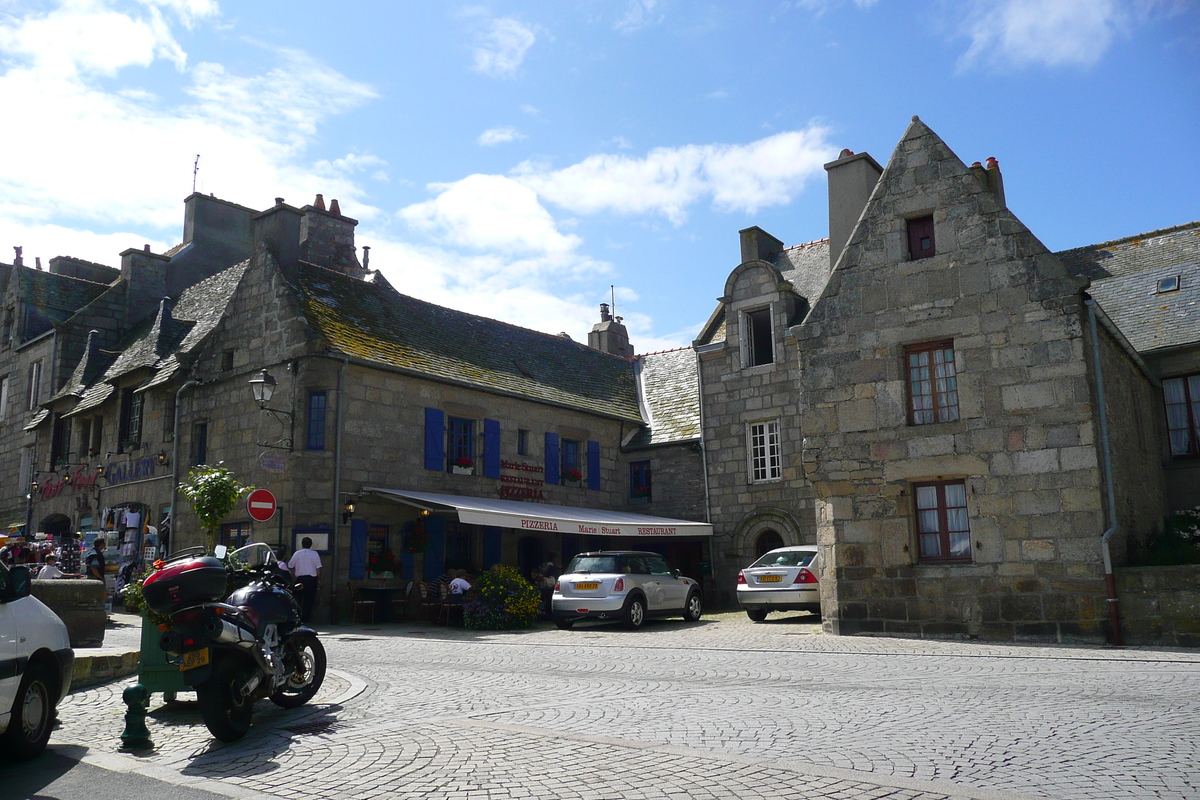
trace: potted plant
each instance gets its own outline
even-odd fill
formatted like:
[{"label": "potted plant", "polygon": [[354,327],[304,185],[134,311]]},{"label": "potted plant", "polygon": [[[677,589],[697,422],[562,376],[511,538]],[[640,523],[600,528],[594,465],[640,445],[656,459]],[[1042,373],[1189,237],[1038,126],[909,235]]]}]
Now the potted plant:
[{"label": "potted plant", "polygon": [[582,475],[579,469],[575,468],[572,468],[564,471],[562,477],[564,485],[577,486],[581,485]]},{"label": "potted plant", "polygon": [[411,523],[411,528],[407,530],[404,534],[403,548],[406,553],[414,554],[423,553],[427,543],[428,536],[423,518]]},{"label": "potted plant", "polygon": [[232,472],[224,466],[224,461],[214,466],[201,466],[190,472],[187,481],[179,486],[180,493],[191,502],[196,517],[208,534],[208,549],[211,553],[216,545],[217,534],[220,523],[234,508],[240,498],[255,488],[238,483]]},{"label": "potted plant", "polygon": [[452,466],[451,470],[453,474],[462,475],[469,475],[473,474],[473,460],[466,457],[459,457]]},{"label": "potted plant", "polygon": [[397,562],[391,550],[384,550],[379,552],[371,553],[368,558],[368,577],[378,579],[391,579],[398,568]]}]

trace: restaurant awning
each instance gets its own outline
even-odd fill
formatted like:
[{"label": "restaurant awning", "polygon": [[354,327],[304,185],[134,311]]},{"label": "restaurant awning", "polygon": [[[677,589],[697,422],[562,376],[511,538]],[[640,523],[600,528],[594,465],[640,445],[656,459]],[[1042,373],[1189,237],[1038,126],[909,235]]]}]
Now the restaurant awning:
[{"label": "restaurant awning", "polygon": [[455,511],[462,523],[565,534],[653,537],[710,536],[714,533],[711,524],[609,510],[531,503],[507,500],[370,487],[362,489],[364,494],[372,494],[433,512]]}]

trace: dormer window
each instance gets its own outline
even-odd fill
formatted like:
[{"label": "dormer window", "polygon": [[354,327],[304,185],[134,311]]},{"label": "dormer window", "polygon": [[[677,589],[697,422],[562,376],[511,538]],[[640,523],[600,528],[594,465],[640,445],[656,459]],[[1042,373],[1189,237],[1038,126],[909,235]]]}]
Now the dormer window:
[{"label": "dormer window", "polygon": [[771,310],[770,306],[742,313],[742,340],[743,362],[745,366],[750,367],[774,363],[774,341]]},{"label": "dormer window", "polygon": [[933,218],[932,215],[907,220],[907,230],[909,246],[910,260],[918,260],[934,256],[936,251],[935,244]]},{"label": "dormer window", "polygon": [[1178,291],[1180,288],[1180,277],[1177,275],[1160,279],[1157,283],[1157,293],[1160,294]]}]

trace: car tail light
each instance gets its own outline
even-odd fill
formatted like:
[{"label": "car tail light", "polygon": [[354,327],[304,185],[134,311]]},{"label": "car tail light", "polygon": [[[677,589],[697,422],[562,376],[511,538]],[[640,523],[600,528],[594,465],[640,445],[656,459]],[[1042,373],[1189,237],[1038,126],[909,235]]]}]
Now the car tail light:
[{"label": "car tail light", "polygon": [[556,580],[553,589],[554,592],[561,592],[560,585],[560,581]]},{"label": "car tail light", "polygon": [[819,581],[814,574],[805,568],[800,568],[793,583],[796,584],[803,584],[816,583]]},{"label": "car tail light", "polygon": [[743,571],[739,571],[737,578],[737,584],[741,585],[745,585],[747,582]]},{"label": "car tail light", "polygon": [[622,577],[618,577],[615,581],[613,585],[613,592],[619,592],[624,590],[624,581]]}]

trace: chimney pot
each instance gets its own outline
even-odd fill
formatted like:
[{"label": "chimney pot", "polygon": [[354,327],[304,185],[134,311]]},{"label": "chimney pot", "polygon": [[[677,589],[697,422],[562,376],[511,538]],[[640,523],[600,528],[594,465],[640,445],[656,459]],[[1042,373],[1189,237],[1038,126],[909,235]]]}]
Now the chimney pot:
[{"label": "chimney pot", "polygon": [[277,205],[281,205],[285,202],[283,197],[276,197],[275,200],[275,204]]},{"label": "chimney pot", "polygon": [[602,322],[610,321],[611,318],[609,305],[606,303],[600,303],[600,317]]},{"label": "chimney pot", "polygon": [[976,161],[971,164],[972,169],[973,168],[982,167],[982,165],[980,161]]},{"label": "chimney pot", "polygon": [[42,271],[42,266],[40,257],[35,257],[35,262],[36,268],[38,271]]},{"label": "chimney pot", "polygon": [[988,157],[986,161],[986,165],[987,169],[998,169],[998,160],[994,157]]},{"label": "chimney pot", "polygon": [[323,210],[327,209],[326,208],[322,193],[317,193],[313,204],[316,209]]},{"label": "chimney pot", "polygon": [[369,264],[369,256],[371,247],[364,245],[363,248],[363,269],[366,270]]},{"label": "chimney pot", "polygon": [[330,213],[341,216],[341,213],[339,203],[337,199],[332,199],[329,208]]},{"label": "chimney pot", "polygon": [[854,151],[846,148],[839,153],[839,158],[843,158],[854,155]]},{"label": "chimney pot", "polygon": [[144,252],[148,252],[147,253],[151,252],[151,248],[150,244],[146,243],[148,244],[144,244]]}]

